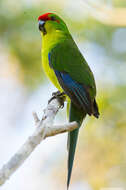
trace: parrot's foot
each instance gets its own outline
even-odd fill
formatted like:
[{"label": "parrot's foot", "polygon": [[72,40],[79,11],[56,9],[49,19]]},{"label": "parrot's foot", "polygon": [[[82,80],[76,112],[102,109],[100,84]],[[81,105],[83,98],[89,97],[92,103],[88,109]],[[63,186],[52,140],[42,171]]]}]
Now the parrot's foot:
[{"label": "parrot's foot", "polygon": [[56,99],[60,102],[61,106],[62,109],[64,106],[65,97],[65,93],[63,91],[62,93],[59,91],[55,92],[53,92],[52,95],[51,99],[49,99],[48,104],[54,99]]}]

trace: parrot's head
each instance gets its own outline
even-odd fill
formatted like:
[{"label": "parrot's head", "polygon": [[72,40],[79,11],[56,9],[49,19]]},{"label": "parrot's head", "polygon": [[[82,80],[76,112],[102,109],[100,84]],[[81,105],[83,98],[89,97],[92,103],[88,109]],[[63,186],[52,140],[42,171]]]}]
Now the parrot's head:
[{"label": "parrot's head", "polygon": [[65,23],[60,17],[53,13],[46,13],[38,17],[39,26],[39,30],[41,31],[43,35],[45,35],[49,33],[56,32],[57,30],[61,30],[63,32],[68,32],[68,31],[67,27]]}]

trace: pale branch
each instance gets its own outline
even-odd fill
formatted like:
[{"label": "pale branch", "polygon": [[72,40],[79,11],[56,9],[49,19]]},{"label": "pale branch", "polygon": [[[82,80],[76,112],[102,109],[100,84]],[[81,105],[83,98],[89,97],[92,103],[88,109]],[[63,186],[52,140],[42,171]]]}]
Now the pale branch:
[{"label": "pale branch", "polygon": [[42,119],[40,121],[36,113],[33,113],[33,115],[36,127],[34,132],[27,140],[12,158],[0,169],[0,185],[4,184],[9,177],[19,168],[28,157],[31,154],[38,144],[40,144],[42,140],[43,140],[47,137],[56,135],[62,133],[66,132],[71,131],[77,128],[78,126],[76,122],[72,122],[67,124],[61,125],[53,125],[54,118],[61,107],[61,106],[60,102],[56,99],[53,99],[48,105],[44,112]]},{"label": "pale branch", "polygon": [[90,15],[100,22],[106,25],[110,25],[119,27],[122,26],[126,26],[126,8],[122,8],[122,7],[117,8],[110,6],[112,7],[105,5],[107,4],[100,2],[101,3],[97,3],[92,0],[82,0],[82,7],[84,4],[84,6],[88,11]]}]

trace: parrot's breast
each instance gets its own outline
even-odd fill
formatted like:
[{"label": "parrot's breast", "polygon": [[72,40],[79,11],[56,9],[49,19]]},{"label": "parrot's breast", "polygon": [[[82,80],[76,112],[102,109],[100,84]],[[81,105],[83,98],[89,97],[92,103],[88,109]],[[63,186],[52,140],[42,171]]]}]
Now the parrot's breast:
[{"label": "parrot's breast", "polygon": [[50,33],[44,36],[43,35],[42,46],[42,65],[45,72],[48,77],[57,89],[61,92],[63,92],[63,90],[59,83],[54,71],[50,66],[49,64],[49,60],[48,56],[51,49],[57,44],[59,40],[63,38],[63,35],[61,31],[61,33],[58,31],[53,32],[55,33]]},{"label": "parrot's breast", "polygon": [[61,92],[63,92],[63,90],[60,85],[56,76],[54,70],[50,67],[48,57],[48,50],[47,52],[45,48],[45,51],[43,48],[42,50],[42,64],[44,71],[48,77],[57,89]]}]

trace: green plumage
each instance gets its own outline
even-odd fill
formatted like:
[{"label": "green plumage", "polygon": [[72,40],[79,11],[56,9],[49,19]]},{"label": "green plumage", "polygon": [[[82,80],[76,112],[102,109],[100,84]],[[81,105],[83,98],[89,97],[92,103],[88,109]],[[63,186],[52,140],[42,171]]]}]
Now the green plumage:
[{"label": "green plumage", "polygon": [[[79,129],[79,128],[74,130],[73,131],[68,133],[68,140],[67,144],[68,148],[67,146],[68,150],[68,174],[67,183],[67,187],[69,187],[70,180],[71,176],[72,169],[74,158],[76,146],[78,137]],[[86,115],[86,113],[78,111],[72,102],[70,106],[70,111],[69,120],[70,122],[74,121],[78,121],[77,122],[80,128],[82,122]]]},{"label": "green plumage", "polygon": [[70,35],[68,35],[66,39],[62,41],[61,41],[50,51],[51,55],[51,62],[53,69],[66,72],[72,77],[72,79],[80,83],[88,86],[89,87],[90,95],[93,98],[93,100],[96,94],[96,88],[94,78],[92,73],[86,61],[80,52],[77,46]]},{"label": "green plumage", "polygon": [[[84,118],[86,117],[86,114],[93,115],[98,118],[99,114],[97,104],[95,100],[96,92],[96,87],[94,78],[93,74],[86,61],[80,52],[77,46],[68,30],[67,26],[61,18],[56,15],[51,13],[46,14],[42,15],[38,18],[39,22],[39,28],[42,33],[43,40],[42,41],[42,61],[43,67],[47,75],[60,92],[64,91],[67,97],[68,105],[70,104],[69,113],[69,121],[76,121],[80,127]],[[77,141],[79,130],[79,128],[68,134],[68,168],[67,189],[69,186],[74,158]]]}]

